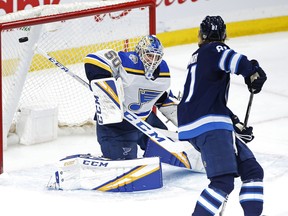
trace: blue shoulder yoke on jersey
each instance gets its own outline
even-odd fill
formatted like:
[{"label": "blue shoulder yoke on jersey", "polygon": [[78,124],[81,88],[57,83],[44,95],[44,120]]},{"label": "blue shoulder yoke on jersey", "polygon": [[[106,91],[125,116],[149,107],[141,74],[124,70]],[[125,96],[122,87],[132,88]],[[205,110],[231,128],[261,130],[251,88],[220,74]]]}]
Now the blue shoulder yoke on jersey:
[{"label": "blue shoulder yoke on jersey", "polygon": [[[144,75],[144,67],[137,53],[135,52],[126,52],[120,51],[118,54],[122,62],[122,64],[127,73],[137,75]],[[170,72],[167,64],[163,59],[159,66],[159,70],[160,69],[158,77],[169,77],[170,79]]]}]

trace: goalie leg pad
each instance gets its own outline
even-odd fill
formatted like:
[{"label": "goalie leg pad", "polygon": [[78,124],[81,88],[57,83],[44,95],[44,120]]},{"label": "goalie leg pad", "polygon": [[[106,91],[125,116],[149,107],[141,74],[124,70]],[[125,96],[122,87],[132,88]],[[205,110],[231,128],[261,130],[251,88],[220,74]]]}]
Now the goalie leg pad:
[{"label": "goalie leg pad", "polygon": [[102,125],[114,123],[122,122],[123,118],[123,88],[122,83],[120,78],[116,81],[117,80],[113,77],[109,78],[92,80],[90,85],[92,90],[94,94],[96,106],[96,113],[98,124]]},{"label": "goalie leg pad", "polygon": [[[205,169],[202,162],[201,155],[198,151],[196,151],[192,145],[188,143],[186,147],[183,150],[182,154],[186,157],[189,164],[188,165],[186,161],[183,161],[178,157],[172,153],[168,151],[150,139],[147,144],[147,146],[146,150],[144,154],[144,157],[153,157],[157,156],[160,157],[160,161],[163,163],[169,164],[171,165],[189,169],[192,171],[196,172],[205,173]],[[177,145],[176,141],[174,145]]]},{"label": "goalie leg pad", "polygon": [[162,169],[159,158],[155,157],[151,158],[142,158],[130,160],[113,160],[92,156],[89,154],[79,154],[75,155],[69,156],[59,161],[55,175],[55,182],[47,186],[49,188],[54,187],[55,189],[64,190],[75,190],[79,189],[92,190],[96,190],[106,192],[126,192],[141,191],[161,188],[163,186],[162,175]]}]

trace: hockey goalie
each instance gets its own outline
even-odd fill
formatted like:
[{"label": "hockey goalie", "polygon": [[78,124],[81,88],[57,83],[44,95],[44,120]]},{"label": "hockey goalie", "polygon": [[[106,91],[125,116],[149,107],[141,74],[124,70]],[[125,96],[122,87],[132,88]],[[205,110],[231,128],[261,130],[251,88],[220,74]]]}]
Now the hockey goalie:
[{"label": "hockey goalie", "polygon": [[[133,191],[154,189],[162,187],[162,175],[161,162],[164,163],[198,172],[205,172],[199,154],[191,145],[184,142],[175,142],[155,129],[155,127],[167,130],[166,126],[152,110],[155,105],[160,112],[177,127],[177,101],[170,90],[170,73],[169,68],[163,57],[163,46],[157,37],[153,35],[147,35],[140,40],[134,51],[124,52],[117,52],[111,49],[107,49],[88,54],[83,61],[90,88],[94,95],[96,108],[95,116],[97,140],[101,148],[101,158],[89,155],[78,155],[70,156],[61,160],[55,175],[57,189],[89,189],[105,191]],[[144,158],[138,158],[138,145],[144,152]]]}]

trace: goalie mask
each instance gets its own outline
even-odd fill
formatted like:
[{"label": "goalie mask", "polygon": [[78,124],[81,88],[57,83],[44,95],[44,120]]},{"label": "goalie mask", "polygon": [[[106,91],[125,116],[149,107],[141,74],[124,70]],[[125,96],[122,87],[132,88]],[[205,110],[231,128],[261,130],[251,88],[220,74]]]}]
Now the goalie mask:
[{"label": "goalie mask", "polygon": [[161,43],[157,37],[153,35],[149,35],[142,38],[137,45],[135,49],[135,51],[139,56],[144,66],[145,74],[146,79],[151,79],[155,78],[153,76],[154,72],[162,61],[163,54],[163,48]]}]

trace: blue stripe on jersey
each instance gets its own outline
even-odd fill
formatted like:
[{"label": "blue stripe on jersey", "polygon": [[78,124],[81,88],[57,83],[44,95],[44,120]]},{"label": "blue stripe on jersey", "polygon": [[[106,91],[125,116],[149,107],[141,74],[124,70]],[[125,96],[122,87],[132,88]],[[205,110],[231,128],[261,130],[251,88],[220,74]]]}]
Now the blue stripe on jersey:
[{"label": "blue stripe on jersey", "polygon": [[219,68],[224,71],[229,71],[229,69],[224,66],[226,66],[225,64],[227,57],[227,56],[234,50],[228,49],[224,51],[220,59],[219,64]]},{"label": "blue stripe on jersey", "polygon": [[238,70],[238,66],[240,61],[242,57],[242,55],[238,53],[237,54],[234,50],[228,49],[224,51],[220,59],[219,64],[219,68],[224,71],[229,72],[233,74],[237,74]]},{"label": "blue stripe on jersey", "polygon": [[241,58],[242,56],[241,54],[235,53],[234,54],[231,60],[230,65],[230,70],[232,74],[237,74],[238,70],[238,66]]},{"label": "blue stripe on jersey", "polygon": [[182,140],[189,139],[197,136],[208,131],[214,130],[217,129],[224,129],[234,131],[233,127],[232,122],[229,116],[217,115],[207,115],[195,121],[185,125],[181,126],[179,126],[179,139]]}]

